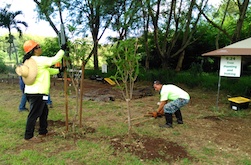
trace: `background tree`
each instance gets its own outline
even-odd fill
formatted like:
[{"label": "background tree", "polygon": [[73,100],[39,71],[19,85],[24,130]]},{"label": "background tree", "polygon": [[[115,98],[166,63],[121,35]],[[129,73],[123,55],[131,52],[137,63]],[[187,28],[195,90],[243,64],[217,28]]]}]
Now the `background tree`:
[{"label": "background tree", "polygon": [[[39,14],[39,18],[44,19],[49,22],[51,26],[59,36],[59,31],[57,28],[60,23],[59,18],[60,13],[57,11],[61,10],[62,12],[64,23],[69,25],[75,27],[78,32],[74,38],[86,38],[88,33],[91,33],[92,47],[92,51],[88,52],[88,60],[95,54],[94,61],[94,68],[98,68],[97,64],[100,45],[99,44],[101,37],[105,33],[107,28],[111,28],[118,37],[110,41],[114,42],[136,36],[140,38],[139,42],[142,46],[139,51],[141,52],[144,64],[142,66],[150,69],[154,67],[157,68],[161,67],[179,70],[184,69],[188,69],[192,62],[200,59],[201,53],[215,49],[215,46],[211,46],[218,36],[216,47],[222,47],[231,43],[234,38],[244,39],[250,36],[251,29],[249,25],[251,18],[250,10],[248,7],[250,1],[225,0],[221,2],[219,6],[207,6],[207,0],[194,0],[190,1],[186,0],[170,0],[166,1],[160,0],[142,0],[138,1],[124,0],[86,1],[72,0],[68,1],[64,0],[44,0],[40,1],[34,0],[37,5],[37,10]],[[202,12],[204,17],[199,17]],[[60,1],[61,6],[57,5]]]},{"label": "background tree", "polygon": [[139,24],[139,21],[142,15],[141,11],[140,10],[141,5],[140,7],[141,2],[140,1],[124,0],[117,0],[115,5],[114,10],[115,13],[111,23],[111,27],[114,32],[118,34],[118,36],[113,38],[112,37],[112,41],[116,42],[119,40],[123,40],[129,38],[129,37],[138,36],[140,31],[141,27]]},{"label": "background tree", "polygon": [[141,4],[140,4],[143,17],[143,41],[145,49],[145,68],[148,69],[150,68],[150,64],[149,66],[150,60],[149,62],[150,58],[150,54],[149,41],[149,32],[150,16],[147,11],[148,11],[147,9],[147,5],[145,4],[149,4],[144,1],[146,0],[140,0]]},{"label": "background tree", "polygon": [[82,32],[85,31],[86,27],[90,31],[92,38],[93,42],[93,46],[92,50],[89,55],[90,58],[92,54],[94,58],[94,69],[97,70],[99,69],[98,60],[98,46],[99,42],[106,30],[109,26],[114,14],[114,10],[113,9],[114,5],[114,1],[112,0],[102,0],[104,1],[96,0],[85,0],[83,1],[79,0],[75,0],[70,7],[70,12],[71,18],[73,18],[71,21],[73,26],[76,25],[83,28],[81,28]]},{"label": "background tree", "polygon": [[46,38],[45,37],[43,42],[42,40],[43,45],[42,50],[43,48],[43,55],[46,56],[53,56],[57,53],[60,48],[59,44],[58,43],[58,38],[54,37],[53,38],[47,37]]},{"label": "background tree", "polygon": [[6,5],[6,7],[2,9],[0,9],[0,27],[8,29],[8,36],[7,40],[9,44],[9,56],[11,59],[12,49],[13,46],[14,50],[16,57],[16,63],[18,63],[18,57],[16,47],[14,43],[14,36],[13,36],[11,31],[12,29],[16,29],[18,32],[20,38],[22,35],[22,31],[20,25],[22,25],[26,27],[28,27],[27,23],[23,21],[17,20],[16,17],[23,14],[22,11],[17,11],[13,12],[9,11],[10,5]]},{"label": "background tree", "polygon": [[[197,25],[199,21],[201,14],[201,12],[197,13],[197,17],[194,18],[193,15],[194,15],[194,11],[193,10],[196,4],[196,0],[192,0],[189,2],[191,2],[188,8],[188,11],[185,17],[184,21],[185,22],[180,24],[184,24],[184,29],[181,31],[183,31],[182,40],[180,47],[178,51],[171,55],[171,59],[172,58],[178,55],[178,60],[175,71],[180,71],[182,67],[182,65],[185,55],[185,49],[191,44],[197,40],[198,39],[194,37],[194,35],[197,30]],[[203,8],[204,5],[202,0],[199,7],[202,8]],[[177,19],[176,19],[174,20],[179,20]]]},{"label": "background tree", "polygon": [[[184,0],[176,1],[177,0],[167,1],[157,0],[155,1],[148,1],[148,11],[151,17],[153,23],[154,31],[154,39],[156,47],[157,52],[160,57],[162,61],[162,68],[168,68],[169,66],[170,58],[180,55],[179,62],[175,70],[180,70],[182,63],[184,55],[184,51],[195,39],[192,37],[196,30],[196,26],[201,14],[195,10],[195,0],[189,1]],[[204,4],[202,3],[205,1],[201,1],[200,7],[202,8]],[[181,43],[177,43],[182,36],[182,39]],[[164,9],[162,7],[164,6],[169,6]]]},{"label": "background tree", "polygon": [[[34,0],[35,4],[36,2],[37,8],[38,18],[43,19],[41,20],[46,20],[50,25],[58,36],[60,35],[60,30],[59,30],[56,25],[60,23],[59,19],[58,21],[56,21],[51,18],[58,16],[59,15],[58,10],[59,12],[58,3],[61,3],[61,1],[55,0],[45,0],[37,1],[39,0]],[[65,2],[64,0],[63,2]]]},{"label": "background tree", "polygon": [[210,14],[210,10],[201,11],[203,15],[209,23],[213,25],[216,29],[220,30],[223,35],[228,38],[229,42],[229,44],[236,42],[242,39],[242,35],[243,31],[242,29],[245,22],[249,22],[250,21],[246,19],[247,10],[249,5],[249,0],[224,0],[222,4],[216,12],[215,11],[211,17]]}]

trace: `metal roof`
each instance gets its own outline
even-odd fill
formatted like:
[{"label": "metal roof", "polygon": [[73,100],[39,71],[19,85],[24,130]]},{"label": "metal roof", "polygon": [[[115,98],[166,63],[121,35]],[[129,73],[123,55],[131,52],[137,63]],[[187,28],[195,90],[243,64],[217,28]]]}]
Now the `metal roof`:
[{"label": "metal roof", "polygon": [[202,56],[250,56],[251,54],[251,38],[249,38],[244,40],[243,40],[230,45],[222,48],[202,54]]}]

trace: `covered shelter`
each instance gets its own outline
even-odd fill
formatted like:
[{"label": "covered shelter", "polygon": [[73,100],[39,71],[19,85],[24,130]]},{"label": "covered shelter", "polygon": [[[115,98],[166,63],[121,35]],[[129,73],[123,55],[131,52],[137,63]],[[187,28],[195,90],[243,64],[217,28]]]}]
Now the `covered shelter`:
[{"label": "covered shelter", "polygon": [[247,60],[246,56],[247,57],[251,56],[251,38],[248,38],[241,41],[237,42],[225,47],[212,51],[202,54],[202,56],[220,57],[221,58],[220,67],[219,79],[218,86],[217,103],[217,109],[218,107],[219,93],[221,80],[221,76],[232,77],[240,77],[241,66],[241,62],[243,59]]},{"label": "covered shelter", "polygon": [[247,39],[237,42],[228,46],[224,47],[223,48],[212,51],[202,54],[202,56],[233,56],[251,56],[251,38],[247,38]]}]

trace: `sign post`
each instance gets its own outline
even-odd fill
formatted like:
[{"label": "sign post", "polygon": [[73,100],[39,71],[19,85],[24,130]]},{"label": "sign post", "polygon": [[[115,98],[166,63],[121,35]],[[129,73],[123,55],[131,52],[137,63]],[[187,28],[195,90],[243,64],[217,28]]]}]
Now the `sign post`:
[{"label": "sign post", "polygon": [[219,93],[221,84],[221,76],[230,77],[240,77],[241,69],[241,56],[221,56],[220,67],[219,79],[218,84],[217,101],[216,106],[218,110],[219,97]]}]

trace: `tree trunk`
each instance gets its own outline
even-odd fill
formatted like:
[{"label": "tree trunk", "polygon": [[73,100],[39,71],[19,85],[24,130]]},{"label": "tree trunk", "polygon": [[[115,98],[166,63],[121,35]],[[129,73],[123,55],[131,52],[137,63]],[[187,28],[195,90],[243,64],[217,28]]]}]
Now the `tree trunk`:
[{"label": "tree trunk", "polygon": [[141,4],[143,11],[141,12],[143,12],[144,28],[144,36],[145,50],[146,54],[145,63],[145,68],[148,69],[149,69],[149,59],[150,55],[149,46],[148,40],[149,36],[148,38],[149,28],[150,16],[146,11],[144,8],[144,4],[141,0]]},{"label": "tree trunk", "polygon": [[145,68],[148,70],[150,68],[149,61],[149,55],[147,55],[145,61]]},{"label": "tree trunk", "polygon": [[16,58],[16,64],[18,64],[18,56],[16,47],[14,43],[14,40],[13,43],[12,42],[14,50]]},{"label": "tree trunk", "polygon": [[145,49],[146,53],[145,66],[146,69],[149,69],[149,60],[150,54],[148,40],[148,36],[146,33],[145,38]]},{"label": "tree trunk", "polygon": [[182,67],[185,54],[185,51],[183,51],[180,55],[178,61],[175,71],[178,72],[180,71]]},{"label": "tree trunk", "polygon": [[10,31],[9,29],[9,36],[8,40],[9,46],[9,52],[8,50],[10,61],[12,59],[11,54],[12,56],[12,46],[13,40],[13,36]]},{"label": "tree trunk", "polygon": [[[220,27],[222,28],[223,27],[223,23],[224,23],[226,17],[227,11],[230,1],[231,0],[228,0],[227,3],[223,17]],[[216,49],[219,49],[219,41],[218,43],[220,36],[220,30],[218,30],[218,33],[216,37]]]},{"label": "tree trunk", "polygon": [[169,60],[166,58],[161,58],[161,63],[162,61],[161,65],[163,69],[165,69],[169,68]]},{"label": "tree trunk", "polygon": [[232,43],[234,43],[240,40],[240,36],[242,27],[246,14],[247,9],[249,2],[249,0],[244,0],[243,4],[240,4],[238,0],[238,7],[240,11],[239,12],[239,18],[237,22],[236,28],[232,39]]},{"label": "tree trunk", "polygon": [[94,43],[94,50],[93,54],[94,60],[94,70],[99,70],[98,59],[98,40],[95,40]]},{"label": "tree trunk", "polygon": [[126,99],[127,106],[128,118],[128,137],[130,142],[131,136],[132,127],[131,122],[131,117],[130,104],[130,99]]}]

